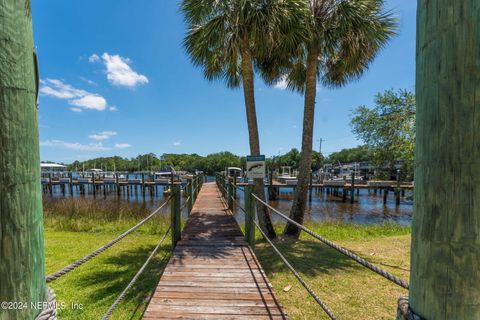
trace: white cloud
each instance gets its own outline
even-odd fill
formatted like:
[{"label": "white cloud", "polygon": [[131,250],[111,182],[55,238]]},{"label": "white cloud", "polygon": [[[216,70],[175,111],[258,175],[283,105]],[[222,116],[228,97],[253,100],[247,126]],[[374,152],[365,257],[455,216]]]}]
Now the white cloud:
[{"label": "white cloud", "polygon": [[175,141],[171,144],[173,144],[173,146],[181,146],[182,145],[182,141]]},{"label": "white cloud", "polygon": [[84,90],[74,88],[70,85],[65,83],[60,80],[54,79],[47,79],[41,81],[42,86],[39,91],[45,95],[54,97],[60,99],[69,99],[76,98],[90,94]]},{"label": "white cloud", "polygon": [[121,144],[116,144],[113,146],[117,149],[123,149],[131,147],[131,145],[127,143],[119,143]]},{"label": "white cloud", "polygon": [[69,104],[74,107],[70,109],[75,112],[80,112],[81,108],[102,111],[107,109],[107,101],[103,96],[80,89],[78,89],[60,80],[54,79],[41,80],[42,85],[40,89],[41,94],[60,99],[68,99]]},{"label": "white cloud", "polygon": [[80,77],[80,79],[88,84],[93,86],[97,86],[98,84],[95,82],[91,80],[84,77]]},{"label": "white cloud", "polygon": [[84,111],[80,108],[76,107],[72,107],[71,109],[70,107],[70,110],[75,112],[80,113]]},{"label": "white cloud", "polygon": [[71,143],[73,142],[67,142],[60,140],[48,140],[44,141],[40,141],[40,146],[45,147],[59,148],[72,150],[79,151],[103,151],[110,150],[110,148],[104,147],[102,143],[101,142],[97,143],[83,144],[77,142]]},{"label": "white cloud", "polygon": [[149,81],[147,77],[136,72],[130,67],[131,60],[127,58],[122,57],[119,55],[111,55],[107,53],[102,54],[102,58],[107,70],[107,78],[109,82],[115,85],[128,87],[131,88],[135,88],[136,86],[148,83]]},{"label": "white cloud", "polygon": [[91,55],[88,59],[88,60],[90,63],[94,63],[100,61],[100,57],[96,54],[95,53]]},{"label": "white cloud", "polygon": [[287,89],[288,83],[286,77],[284,77],[280,79],[274,86],[274,88],[283,90]]},{"label": "white cloud", "polygon": [[118,109],[116,106],[110,106],[109,109],[109,111],[115,112],[119,110]]},{"label": "white cloud", "polygon": [[106,140],[118,134],[114,131],[101,131],[103,132],[96,133],[89,135],[89,138],[94,140],[99,141]]},{"label": "white cloud", "polygon": [[107,103],[104,97],[94,94],[89,94],[80,98],[71,100],[69,102],[70,104],[78,107],[82,107],[88,109],[92,109],[96,110],[101,111],[105,110],[107,106]]}]

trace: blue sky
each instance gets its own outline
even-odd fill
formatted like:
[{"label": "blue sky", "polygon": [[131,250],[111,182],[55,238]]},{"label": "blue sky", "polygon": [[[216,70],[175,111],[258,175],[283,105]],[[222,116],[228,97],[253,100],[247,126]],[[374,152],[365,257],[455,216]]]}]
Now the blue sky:
[{"label": "blue sky", "polygon": [[[32,0],[35,43],[39,58],[42,83],[39,111],[41,159],[68,163],[94,157],[114,155],[133,157],[140,153],[197,153],[202,155],[227,150],[240,155],[248,154],[248,139],[242,90],[229,90],[220,82],[211,83],[203,79],[201,70],[193,67],[182,46],[185,26],[176,0],[157,1],[153,0],[108,0],[96,1]],[[372,105],[374,94],[391,88],[414,90],[415,72],[415,28],[416,0],[387,0],[387,7],[395,12],[400,20],[400,34],[381,52],[368,71],[361,79],[341,89],[329,90],[323,88],[318,92],[315,120],[315,149],[318,149],[318,139],[323,138],[322,151],[326,154],[360,144],[351,133],[349,121],[352,110],[359,105]],[[258,78],[256,85],[257,108],[262,152],[269,156],[285,152],[294,147],[300,148],[303,105],[303,97],[290,91],[269,87]]]}]

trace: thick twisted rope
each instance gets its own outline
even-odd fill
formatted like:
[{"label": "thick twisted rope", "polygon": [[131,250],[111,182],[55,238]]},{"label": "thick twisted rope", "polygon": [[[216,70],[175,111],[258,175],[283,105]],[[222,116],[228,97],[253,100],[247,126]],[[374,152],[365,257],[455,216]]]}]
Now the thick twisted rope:
[{"label": "thick twisted rope", "polygon": [[56,305],[56,296],[54,292],[51,288],[48,288],[47,295],[47,308],[43,308],[40,313],[39,313],[35,319],[36,320],[56,320],[57,318]]},{"label": "thick twisted rope", "polygon": [[423,320],[425,319],[416,314],[410,309],[408,297],[403,297],[403,296],[398,299],[397,317],[396,320]]},{"label": "thick twisted rope", "polygon": [[160,248],[169,232],[171,229],[171,224],[160,241],[151,253],[150,255],[142,266],[135,275],[127,286],[121,293],[110,307],[102,318],[102,320],[104,320],[108,319],[119,304],[124,298],[126,294],[136,282],[151,260],[153,259],[157,252]]},{"label": "thick twisted rope", "polygon": [[78,267],[88,261],[95,257],[109,248],[130,234],[152,218],[168,203],[171,198],[170,196],[164,203],[144,219],[131,228],[126,231],[111,241],[89,254],[82,258],[66,266],[60,270],[52,274],[47,276],[46,281],[48,283],[57,279]]},{"label": "thick twisted rope", "polygon": [[367,261],[359,256],[335,243],[315,233],[304,226],[298,223],[285,215],[262,200],[254,194],[252,195],[255,199],[263,204],[279,215],[283,218],[296,226],[301,229],[308,234],[341,253],[374,272],[396,284],[406,289],[409,289],[409,286],[407,282],[384,270]]},{"label": "thick twisted rope", "polygon": [[336,320],[336,318],[326,305],[303,279],[300,275],[276,247],[260,227],[256,221],[253,222],[257,228],[262,234],[263,236],[271,246],[273,249],[302,285],[309,293],[324,311],[332,320]]}]

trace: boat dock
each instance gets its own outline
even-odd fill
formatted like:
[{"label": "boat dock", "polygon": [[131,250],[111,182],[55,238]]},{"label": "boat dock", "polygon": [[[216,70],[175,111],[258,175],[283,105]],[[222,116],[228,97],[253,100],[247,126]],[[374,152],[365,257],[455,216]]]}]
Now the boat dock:
[{"label": "boat dock", "polygon": [[150,301],[143,319],[254,319],[288,319],[254,253],[245,240],[240,228],[223,200],[220,192],[215,183],[207,183],[203,185],[183,231],[181,237]]}]

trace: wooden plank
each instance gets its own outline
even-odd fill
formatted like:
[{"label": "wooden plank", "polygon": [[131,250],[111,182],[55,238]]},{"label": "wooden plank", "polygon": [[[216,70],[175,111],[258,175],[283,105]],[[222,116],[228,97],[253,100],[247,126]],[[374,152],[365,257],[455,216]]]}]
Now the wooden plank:
[{"label": "wooden plank", "polygon": [[243,300],[225,299],[199,299],[177,298],[166,297],[162,298],[158,297],[153,297],[150,303],[156,303],[161,304],[181,306],[183,305],[192,306],[208,306],[212,305],[223,306],[234,306],[238,307],[247,306],[253,306],[257,307],[261,306],[274,307],[278,307],[277,303],[273,300],[266,301],[259,299],[256,300],[252,299]]},{"label": "wooden plank", "polygon": [[249,248],[239,227],[232,215],[227,211],[215,184],[206,183],[202,188],[177,245],[142,319],[287,319],[286,315],[275,296],[267,277],[251,249]]},{"label": "wooden plank", "polygon": [[194,301],[205,299],[220,300],[250,301],[274,301],[276,302],[273,296],[269,294],[263,294],[257,291],[258,292],[248,293],[244,292],[240,293],[226,292],[190,292],[168,291],[156,291],[152,297],[156,299],[158,298],[177,299],[186,299]]},{"label": "wooden plank", "polygon": [[277,307],[271,308],[267,306],[242,306],[238,307],[232,306],[221,306],[215,305],[207,306],[185,305],[178,306],[174,305],[162,304],[149,304],[150,311],[156,311],[170,313],[181,313],[183,312],[191,314],[227,314],[258,315],[282,315],[283,311]]},{"label": "wooden plank", "polygon": [[[248,318],[248,320],[276,320],[287,319],[286,316],[247,315],[249,316],[243,315],[224,315],[206,314],[202,314],[200,319],[209,320],[244,320]],[[192,314],[184,313],[180,314],[176,313],[154,312],[149,312],[144,315],[143,319],[149,320],[160,319],[171,319],[194,320],[198,320],[200,315],[196,314]]]},{"label": "wooden plank", "polygon": [[[265,283],[245,282],[230,282],[215,281],[217,282],[209,281],[181,281],[163,280],[162,278],[162,286],[167,287],[165,286],[182,287],[196,287],[211,288],[209,287],[218,288],[266,288],[271,287]],[[224,280],[228,281],[227,279]]]}]

